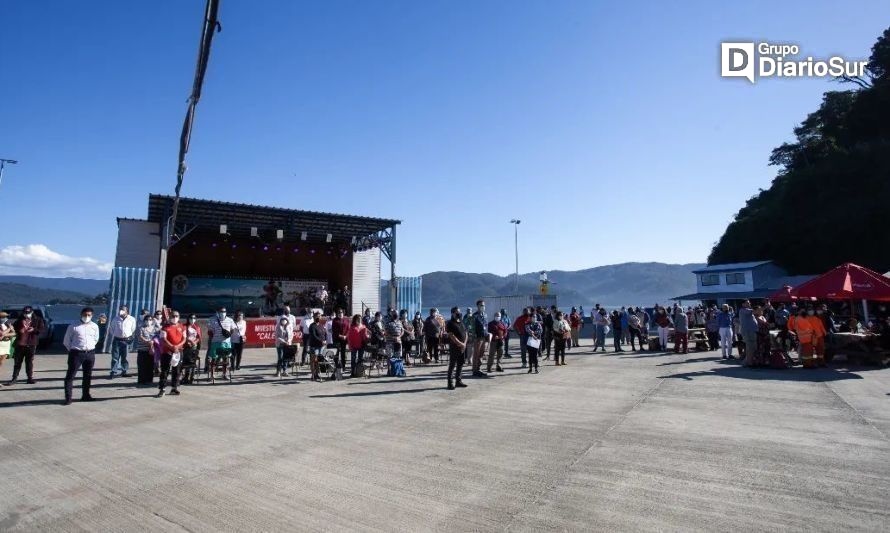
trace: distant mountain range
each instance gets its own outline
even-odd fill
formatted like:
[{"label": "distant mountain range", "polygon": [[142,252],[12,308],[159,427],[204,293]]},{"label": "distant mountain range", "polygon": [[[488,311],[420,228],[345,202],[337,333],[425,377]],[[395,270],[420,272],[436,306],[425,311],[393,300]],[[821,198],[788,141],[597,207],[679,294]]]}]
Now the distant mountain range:
[{"label": "distant mountain range", "polygon": [[[704,267],[703,263],[681,264],[647,263],[623,263],[575,271],[548,271],[548,277],[551,282],[551,294],[556,294],[562,306],[602,304],[607,305],[650,305],[656,302],[665,302],[675,296],[696,292],[696,281],[692,271]],[[514,289],[514,276],[500,276],[488,273],[438,272],[423,274],[423,307],[449,308],[455,305],[463,307],[471,306],[479,297],[536,294],[539,287],[539,272],[520,274],[518,291]],[[388,291],[382,291],[385,298]]]},{"label": "distant mountain range", "polygon": [[0,275],[0,283],[10,283],[23,285],[43,289],[66,291],[78,293],[89,296],[95,296],[109,291],[109,280],[102,280],[75,278],[70,277],[64,278],[46,278],[31,276],[5,275]]},{"label": "distant mountain range", "polygon": [[[548,271],[552,294],[557,294],[562,306],[602,304],[607,305],[650,305],[656,302],[665,302],[674,296],[696,292],[696,281],[692,272],[705,264],[623,263],[575,271]],[[480,297],[522,294],[536,294],[539,286],[539,272],[520,274],[518,291],[514,289],[514,276],[500,276],[488,273],[438,272],[423,274],[423,307],[449,308],[455,305],[463,307],[470,306]],[[0,303],[44,303],[54,300],[69,300],[99,295],[109,290],[109,281],[73,278],[42,278],[30,276],[0,276]],[[383,290],[384,299],[389,292]],[[388,304],[385,298],[381,306]]]},{"label": "distant mountain range", "polygon": [[72,278],[43,278],[31,276],[0,276],[0,305],[19,304],[81,303],[86,298],[91,298],[109,291],[109,280],[99,280]]}]

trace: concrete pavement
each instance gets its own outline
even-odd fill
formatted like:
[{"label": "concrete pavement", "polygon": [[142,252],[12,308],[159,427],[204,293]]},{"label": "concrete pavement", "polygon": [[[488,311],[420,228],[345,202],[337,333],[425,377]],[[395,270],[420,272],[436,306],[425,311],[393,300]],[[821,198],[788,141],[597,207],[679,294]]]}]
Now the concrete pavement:
[{"label": "concrete pavement", "polygon": [[[136,388],[132,381],[108,381],[102,369],[94,383],[95,403],[61,407],[64,357],[46,356],[38,358],[38,384],[0,388],[0,530],[61,531],[245,531],[334,530],[364,531],[641,530],[887,530],[890,523],[890,369],[750,370],[722,361],[716,351],[683,355],[654,353],[590,354],[589,341],[568,355],[566,368],[544,363],[540,375],[526,375],[516,358],[507,361],[506,372],[487,379],[466,379],[469,389],[445,391],[444,366],[410,368],[408,378],[365,378],[323,383],[273,378],[274,350],[247,350],[243,369],[231,384],[185,386],[180,397],[153,398],[156,388]],[[107,354],[98,363],[107,368]]]}]

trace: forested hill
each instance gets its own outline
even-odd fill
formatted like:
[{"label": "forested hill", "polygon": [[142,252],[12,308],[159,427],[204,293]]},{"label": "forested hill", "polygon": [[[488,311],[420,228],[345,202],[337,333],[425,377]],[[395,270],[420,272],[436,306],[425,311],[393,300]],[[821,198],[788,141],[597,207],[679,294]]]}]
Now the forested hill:
[{"label": "forested hill", "polygon": [[[612,305],[650,305],[657,301],[664,302],[675,296],[695,292],[696,282],[692,271],[704,265],[700,264],[625,263],[574,271],[548,271],[549,279],[553,282],[552,293],[558,294],[561,305],[590,305],[597,302]],[[433,272],[423,275],[423,306],[448,309],[455,304],[463,307],[472,305],[478,297],[537,293],[539,285],[537,272],[520,275],[519,291],[514,291],[514,277],[460,272]]]},{"label": "forested hill", "polygon": [[719,263],[771,259],[795,274],[821,272],[848,261],[865,265],[881,272],[890,270],[890,232],[886,229],[890,208],[890,28],[877,41],[872,49],[866,78],[841,80],[849,90],[826,92],[821,106],[794,129],[795,142],[784,144],[773,150],[769,163],[780,168],[769,189],[760,191],[741,208],[709,255],[708,263]]}]

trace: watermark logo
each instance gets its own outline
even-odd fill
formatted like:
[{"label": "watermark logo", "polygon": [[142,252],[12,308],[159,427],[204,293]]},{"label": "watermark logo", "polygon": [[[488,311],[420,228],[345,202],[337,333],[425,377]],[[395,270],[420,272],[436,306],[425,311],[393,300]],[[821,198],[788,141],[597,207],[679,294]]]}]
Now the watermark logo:
[{"label": "watermark logo", "polygon": [[864,76],[868,62],[864,60],[849,60],[840,56],[834,56],[822,59],[815,59],[811,56],[802,57],[800,48],[797,44],[783,43],[776,44],[765,42],[721,42],[721,77],[742,77],[747,79],[753,84],[762,78],[781,77],[787,78],[858,77]]}]

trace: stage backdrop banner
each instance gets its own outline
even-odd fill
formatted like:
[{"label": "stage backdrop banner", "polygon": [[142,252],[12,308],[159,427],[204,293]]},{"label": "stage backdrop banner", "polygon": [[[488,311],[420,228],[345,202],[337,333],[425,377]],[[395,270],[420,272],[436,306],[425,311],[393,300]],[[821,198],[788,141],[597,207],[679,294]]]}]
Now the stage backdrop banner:
[{"label": "stage backdrop banner", "polygon": [[[245,342],[247,346],[275,346],[275,331],[278,319],[274,318],[263,318],[261,319],[247,319],[247,332]],[[296,317],[295,331],[293,341],[295,343],[302,343],[302,327],[301,329],[302,318]]]},{"label": "stage backdrop banner", "polygon": [[224,306],[231,313],[239,309],[244,311],[248,316],[269,315],[274,313],[285,304],[295,301],[298,294],[308,290],[316,290],[326,283],[316,280],[275,280],[195,277],[176,274],[171,281],[171,307],[185,315],[189,313],[206,314]]}]

